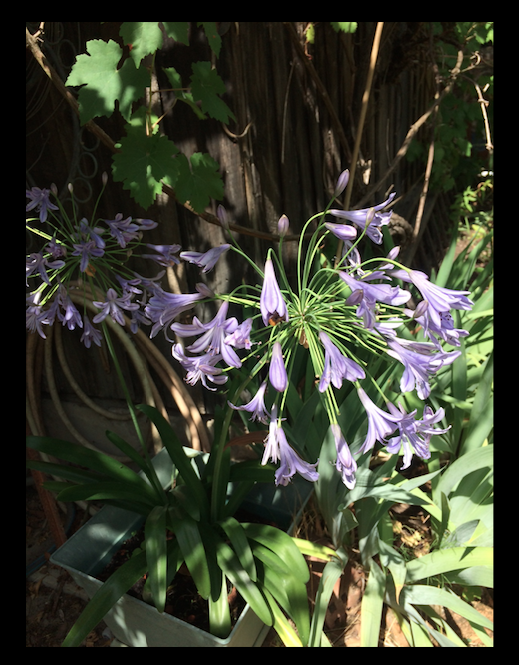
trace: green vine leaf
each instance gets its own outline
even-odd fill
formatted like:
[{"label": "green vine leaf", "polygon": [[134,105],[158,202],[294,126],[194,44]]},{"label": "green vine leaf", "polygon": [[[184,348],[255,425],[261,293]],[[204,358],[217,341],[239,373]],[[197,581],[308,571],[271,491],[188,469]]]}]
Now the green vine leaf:
[{"label": "green vine leaf", "polygon": [[194,99],[201,102],[202,110],[212,117],[226,124],[228,123],[229,117],[235,120],[235,116],[224,101],[218,96],[226,91],[225,85],[215,69],[212,69],[210,63],[206,61],[202,61],[192,64],[191,88]]},{"label": "green vine leaf", "polygon": [[123,54],[121,48],[115,41],[91,40],[86,43],[86,53],[79,55],[66,82],[66,86],[81,86],[78,97],[80,120],[83,124],[98,116],[112,116],[117,100],[120,113],[128,121],[131,114],[133,101],[143,95],[144,89],[149,83],[149,74],[143,69],[136,69],[134,62],[131,58],[127,58],[120,69],[117,68]]},{"label": "green vine leaf", "polygon": [[212,51],[218,56],[221,48],[221,38],[217,31],[216,24],[215,22],[197,22],[197,26],[202,26],[208,40],[209,45]]},{"label": "green vine leaf", "polygon": [[162,22],[167,35],[174,40],[181,43],[185,45],[189,45],[189,22]]},{"label": "green vine leaf", "polygon": [[210,199],[222,200],[224,192],[223,182],[220,176],[218,163],[206,153],[194,153],[188,162],[186,155],[180,154],[174,160],[178,166],[178,178],[175,185],[167,177],[165,181],[173,186],[178,199],[182,203],[189,203],[196,212],[202,212],[209,203]]},{"label": "green vine leaf", "polygon": [[123,22],[120,29],[119,33],[126,45],[132,45],[130,56],[138,69],[143,58],[159,49],[163,43],[163,35],[160,29],[158,22]]},{"label": "green vine leaf", "polygon": [[166,179],[171,186],[175,185],[178,169],[177,161],[172,157],[179,152],[174,143],[164,136],[157,134],[147,136],[141,125],[127,125],[127,136],[122,138],[118,146],[122,151],[113,156],[112,171],[114,180],[123,183],[123,187],[131,192],[132,197],[145,209],[151,206],[155,199],[162,189],[161,180]]}]

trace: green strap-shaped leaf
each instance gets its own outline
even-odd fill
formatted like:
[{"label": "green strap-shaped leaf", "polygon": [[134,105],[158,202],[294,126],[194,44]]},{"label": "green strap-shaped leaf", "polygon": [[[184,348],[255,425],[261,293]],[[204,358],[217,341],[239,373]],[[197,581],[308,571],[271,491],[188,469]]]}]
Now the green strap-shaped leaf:
[{"label": "green strap-shaped leaf", "polygon": [[208,500],[203,486],[183,448],[181,443],[172,428],[156,408],[149,405],[139,405],[137,408],[145,414],[153,423],[156,427],[160,435],[162,442],[185,485],[192,499],[198,507],[202,515],[208,515]]},{"label": "green strap-shaped leaf", "polygon": [[208,599],[211,592],[211,580],[208,561],[204,544],[197,523],[187,515],[181,519],[169,519],[168,525],[175,534],[187,567],[192,576],[198,591],[204,599]]},{"label": "green strap-shaped leaf", "polygon": [[257,577],[255,564],[253,554],[245,532],[239,522],[234,517],[229,517],[219,523],[229,539],[232,547],[245,571],[246,571],[252,581],[256,581]]},{"label": "green strap-shaped leaf", "polygon": [[245,529],[247,537],[257,541],[274,551],[287,565],[294,575],[306,583],[309,579],[310,574],[306,561],[296,545],[290,536],[278,528],[268,525],[248,523],[243,523],[242,526]]},{"label": "green strap-shaped leaf", "polygon": [[443,550],[435,551],[407,563],[406,585],[440,574],[472,567],[482,566],[491,571],[493,568],[493,548],[489,547],[456,547]]},{"label": "green strap-shaped leaf", "polygon": [[145,525],[146,558],[148,566],[148,573],[147,584],[149,584],[155,606],[159,612],[163,612],[165,607],[167,586],[167,550],[166,527],[166,513],[167,509],[163,506],[156,506],[149,514],[146,520]]},{"label": "green strap-shaped leaf", "polygon": [[273,622],[273,618],[271,612],[263,594],[258,587],[256,583],[252,581],[247,573],[241,565],[237,557],[229,546],[226,543],[220,542],[217,545],[217,560],[222,570],[260,619],[267,625],[271,626]]},{"label": "green strap-shaped leaf", "polygon": [[372,559],[368,579],[361,604],[361,624],[360,643],[361,647],[377,647],[379,637],[383,606],[386,583],[386,577],[384,571]]},{"label": "green strap-shaped leaf", "polygon": [[[157,505],[157,498],[155,494],[148,485],[137,485],[127,481],[123,482],[108,480],[69,486],[59,491],[58,500],[66,502],[75,501],[89,501],[96,500],[103,501],[107,500],[120,501],[118,502],[127,500],[133,503],[140,503],[149,510]],[[52,483],[46,483],[48,489],[53,489]]]},{"label": "green strap-shaped leaf", "polygon": [[124,464],[103,453],[88,448],[79,444],[50,437],[28,436],[26,440],[26,446],[63,460],[100,473],[122,483],[127,483],[137,489],[142,490],[145,496],[149,496],[150,487],[144,479]]},{"label": "green strap-shaped leaf", "polygon": [[147,566],[145,552],[141,552],[133,556],[114,573],[100,588],[94,595],[68,634],[61,646],[68,647],[79,647],[86,637],[105,616],[116,603],[146,572]]}]

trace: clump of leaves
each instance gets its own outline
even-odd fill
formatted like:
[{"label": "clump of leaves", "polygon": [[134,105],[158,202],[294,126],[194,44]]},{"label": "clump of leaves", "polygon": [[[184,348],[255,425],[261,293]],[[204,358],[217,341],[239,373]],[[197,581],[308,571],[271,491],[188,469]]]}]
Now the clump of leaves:
[{"label": "clump of leaves", "polygon": [[[196,152],[188,159],[170,139],[158,133],[159,119],[152,116],[151,106],[137,106],[139,100],[144,99],[147,86],[151,90],[151,78],[155,65],[155,54],[162,46],[164,35],[182,44],[188,44],[189,22],[123,22],[119,32],[124,44],[131,47],[127,56],[117,41],[89,40],[86,45],[86,52],[78,56],[66,82],[67,86],[78,87],[79,120],[84,124],[98,117],[111,117],[117,110],[126,122],[123,136],[116,145],[119,151],[113,156],[112,172],[114,180],[122,183],[136,201],[146,209],[150,206],[166,184],[173,188],[180,202],[189,205],[197,212],[202,212],[212,198],[219,200],[223,199],[223,184],[217,163],[208,154]],[[192,62],[192,73],[187,87],[173,66],[164,70],[174,91],[176,100],[186,103],[201,120],[209,117],[225,123],[236,117],[220,96],[225,92],[225,84],[209,61]],[[222,45],[214,22],[200,22],[213,52],[217,57]],[[152,55],[152,66],[145,66],[142,59]]]}]

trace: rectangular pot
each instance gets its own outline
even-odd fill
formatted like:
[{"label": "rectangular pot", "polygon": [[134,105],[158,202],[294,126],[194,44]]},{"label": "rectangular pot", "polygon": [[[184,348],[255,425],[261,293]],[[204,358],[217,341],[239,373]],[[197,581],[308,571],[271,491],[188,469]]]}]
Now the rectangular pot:
[{"label": "rectangular pot", "polygon": [[[135,647],[260,647],[269,629],[247,604],[228,638],[222,639],[168,614],[158,612],[156,608],[128,595],[124,595],[103,619],[117,640],[124,645]],[[77,583],[91,598],[103,583],[96,578],[127,538],[143,524],[143,517],[135,513],[111,506],[105,506],[73,535],[50,558],[51,563],[66,569]],[[257,485],[243,504],[247,510],[275,522],[289,532],[313,490],[313,485],[297,476],[289,486],[276,488],[272,485]],[[167,486],[171,480],[172,465],[169,456],[163,450],[152,460],[163,485]],[[193,464],[201,462],[199,454],[189,449],[185,451],[194,457]]]}]

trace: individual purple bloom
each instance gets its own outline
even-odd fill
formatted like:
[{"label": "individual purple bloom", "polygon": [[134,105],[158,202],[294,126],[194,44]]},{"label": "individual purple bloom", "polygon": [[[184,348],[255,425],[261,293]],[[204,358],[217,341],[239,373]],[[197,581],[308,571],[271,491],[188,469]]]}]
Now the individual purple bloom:
[{"label": "individual purple bloom", "polygon": [[91,227],[88,222],[84,217],[80,222],[79,229],[79,237],[80,241],[90,239],[94,241],[96,247],[100,249],[104,249],[106,244],[104,240],[102,239],[101,235],[106,230],[98,227]]},{"label": "individual purple bloom", "polygon": [[355,239],[357,235],[357,229],[352,226],[344,224],[338,224],[329,222],[325,222],[325,227],[330,231],[338,238],[343,241],[350,241]]},{"label": "individual purple bloom", "polygon": [[371,329],[375,326],[376,310],[376,303],[379,302],[390,305],[399,306],[407,302],[412,295],[397,286],[392,286],[388,284],[371,284],[370,281],[376,279],[389,279],[380,271],[376,271],[360,280],[355,279],[345,271],[340,271],[339,275],[344,282],[351,288],[352,293],[347,300],[347,304],[358,305],[356,313],[358,317],[362,317],[365,329]]},{"label": "individual purple bloom", "polygon": [[252,344],[250,339],[250,335],[252,327],[252,318],[249,318],[244,321],[230,334],[226,336],[224,342],[236,348],[244,348],[248,350],[251,349]]},{"label": "individual purple bloom", "polygon": [[154,220],[139,218],[137,218],[133,221],[138,224],[139,229],[144,231],[147,230],[151,230],[157,227],[158,226],[157,222],[153,221]]},{"label": "individual purple bloom", "polygon": [[319,476],[318,472],[315,470],[317,463],[311,464],[301,459],[288,443],[284,432],[278,421],[277,414],[277,406],[273,405],[271,413],[271,418],[268,437],[265,441],[265,448],[261,463],[264,465],[270,460],[275,463],[279,461],[280,465],[275,474],[275,485],[287,486],[293,476],[297,473],[310,482],[315,482]]},{"label": "individual purple bloom", "polygon": [[264,281],[260,297],[260,308],[264,325],[267,326],[270,318],[275,315],[288,322],[288,314],[286,305],[277,282],[272,261],[269,257],[265,264]]},{"label": "individual purple bloom", "polygon": [[73,256],[81,256],[80,265],[80,272],[86,272],[92,258],[101,258],[105,253],[103,248],[98,247],[95,240],[91,239],[73,245],[74,249],[72,253]]},{"label": "individual purple bloom", "polygon": [[214,267],[220,256],[230,248],[230,244],[223,244],[218,247],[212,248],[204,253],[199,252],[185,251],[180,253],[180,258],[196,265],[202,269],[202,273],[207,273]]},{"label": "individual purple bloom", "polygon": [[93,302],[93,305],[102,310],[93,319],[93,323],[98,323],[104,320],[109,314],[113,321],[123,326],[126,324],[122,310],[133,311],[139,308],[139,304],[130,302],[130,294],[126,294],[122,296],[118,296],[117,292],[111,287],[107,290],[106,301],[99,301]]},{"label": "individual purple bloom", "polygon": [[392,212],[378,212],[389,204],[395,196],[394,192],[384,202],[371,208],[349,211],[330,209],[329,213],[337,217],[346,219],[356,225],[362,230],[366,227],[366,234],[371,240],[377,244],[381,244],[383,238],[380,227],[388,224],[391,216]]},{"label": "individual purple bloom", "polygon": [[26,278],[36,272],[37,272],[45,283],[49,285],[51,284],[50,279],[47,273],[46,269],[58,269],[64,266],[65,262],[61,260],[51,261],[44,257],[42,253],[38,252],[39,253],[31,253],[26,261]]},{"label": "individual purple bloom", "polygon": [[283,392],[286,390],[288,383],[288,379],[286,370],[283,359],[281,345],[277,340],[273,346],[269,370],[269,380],[273,387],[279,392]]},{"label": "individual purple bloom", "polygon": [[443,366],[450,364],[460,355],[460,351],[446,352],[438,352],[434,344],[411,342],[401,339],[388,340],[388,354],[399,361],[405,366],[400,383],[400,391],[409,392],[416,388],[418,397],[423,400],[427,399],[430,393],[429,379]]},{"label": "individual purple bloom", "polygon": [[59,208],[55,204],[51,203],[49,198],[51,190],[49,189],[41,189],[37,187],[33,187],[29,190],[26,190],[26,197],[32,200],[26,206],[26,212],[27,212],[35,208],[39,209],[39,214],[40,222],[45,222],[47,218],[49,210],[58,210]]},{"label": "individual purple bloom", "polygon": [[66,257],[67,253],[67,248],[63,245],[57,241],[55,237],[53,237],[46,247],[46,249],[51,255],[54,260],[60,259],[62,257]]},{"label": "individual purple bloom", "polygon": [[329,386],[331,382],[337,389],[341,388],[343,380],[346,379],[352,382],[356,380],[365,378],[365,372],[356,362],[344,356],[336,346],[331,341],[329,337],[325,332],[321,331],[319,337],[325,349],[324,367],[318,388],[321,393],[325,392]]},{"label": "individual purple bloom", "polygon": [[141,285],[142,281],[138,276],[132,279],[126,279],[121,276],[117,273],[116,278],[121,286],[124,293],[128,293],[138,295],[142,294],[143,291],[137,287]]},{"label": "individual purple bloom", "polygon": [[236,353],[225,341],[226,336],[235,331],[238,326],[237,320],[233,317],[226,319],[229,302],[224,301],[215,317],[209,322],[205,324],[200,322],[198,318],[194,317],[192,324],[187,324],[173,323],[170,327],[176,334],[182,337],[188,337],[202,333],[196,342],[187,347],[190,352],[195,353],[207,352],[210,354],[221,354],[227,365],[235,367],[241,367],[241,361]]},{"label": "individual purple bloom", "polygon": [[47,313],[39,303],[40,293],[31,293],[26,299],[27,303],[26,316],[26,329],[32,332],[37,332],[43,339],[47,339],[43,331],[42,324],[47,324]]},{"label": "individual purple bloom", "polygon": [[359,398],[365,409],[368,417],[368,429],[365,441],[359,450],[360,455],[372,449],[377,440],[384,445],[386,444],[386,437],[397,429],[400,420],[400,416],[388,413],[376,406],[363,389],[359,386],[358,391]]},{"label": "individual purple bloom", "polygon": [[145,312],[147,316],[154,324],[150,333],[150,337],[154,337],[160,329],[170,325],[179,314],[192,308],[196,302],[204,297],[202,293],[180,294],[173,294],[166,292],[159,286],[155,284],[153,295],[149,300],[145,307]]},{"label": "individual purple bloom", "polygon": [[179,244],[165,245],[156,245],[147,243],[145,246],[157,252],[157,254],[143,254],[141,258],[150,259],[165,267],[170,267],[181,262],[178,257],[174,256],[181,248]]},{"label": "individual purple bloom", "polygon": [[[452,315],[448,312],[439,312],[440,325],[438,326],[430,315],[427,301],[422,301],[415,311],[414,316],[415,320],[422,326],[424,336],[432,341],[438,349],[441,349],[439,339],[443,339],[446,343],[457,347],[461,344],[459,338],[468,336],[469,332],[465,330],[455,328]],[[425,303],[426,306],[423,311],[422,315],[416,315],[420,306]],[[409,310],[405,310],[405,313],[413,315]]]},{"label": "individual purple bloom", "polygon": [[217,388],[211,387],[207,384],[207,380],[218,385],[223,385],[228,379],[227,375],[222,374],[222,369],[214,366],[222,359],[222,355],[205,354],[201,356],[191,357],[186,356],[180,343],[172,345],[172,356],[180,363],[187,373],[185,379],[186,382],[194,386],[199,380],[205,388],[213,392]]},{"label": "individual purple bloom", "polygon": [[140,226],[134,223],[131,216],[130,216],[123,220],[122,217],[123,217],[122,213],[117,213],[114,220],[103,220],[108,226],[111,234],[122,248],[125,248],[130,241],[139,237]]},{"label": "individual purple bloom", "polygon": [[423,272],[416,270],[409,270],[409,271],[398,269],[390,273],[403,281],[413,283],[421,294],[424,300],[428,301],[428,314],[432,322],[437,328],[441,328],[440,313],[449,312],[450,309],[467,310],[471,309],[473,305],[472,301],[468,299],[469,291],[461,291],[440,287],[430,282],[428,276]]},{"label": "individual purple bloom", "polygon": [[350,490],[354,489],[356,482],[355,473],[357,469],[357,465],[351,454],[350,450],[346,441],[338,424],[332,423],[330,426],[332,433],[334,437],[337,455],[336,462],[336,467],[341,475],[344,485]]},{"label": "individual purple bloom", "polygon": [[436,429],[432,426],[444,418],[444,409],[440,408],[435,414],[431,407],[427,405],[424,408],[422,420],[415,420],[416,410],[407,414],[400,403],[398,408],[388,402],[388,407],[394,415],[400,416],[399,429],[399,434],[388,441],[386,447],[391,454],[398,454],[403,447],[403,464],[400,470],[405,470],[410,466],[412,459],[413,451],[423,459],[430,459],[430,454],[429,445],[432,434],[441,434],[447,432],[450,426],[445,429]]},{"label": "individual purple bloom", "polygon": [[67,325],[69,330],[74,330],[76,326],[83,328],[83,322],[80,314],[76,307],[70,298],[65,287],[61,286],[58,292],[58,301],[63,311],[63,312],[59,309],[56,310],[57,317],[62,323],[62,325]]},{"label": "individual purple bloom", "polygon": [[267,386],[267,382],[263,381],[253,398],[247,403],[238,407],[230,402],[228,403],[234,410],[247,411],[252,414],[250,418],[251,422],[257,420],[265,424],[268,422],[269,415],[264,402],[264,398]]},{"label": "individual purple bloom", "polygon": [[86,348],[90,348],[93,341],[97,346],[101,347],[102,333],[94,327],[87,316],[85,314],[84,321],[84,328],[82,336],[80,341],[83,342]]}]

